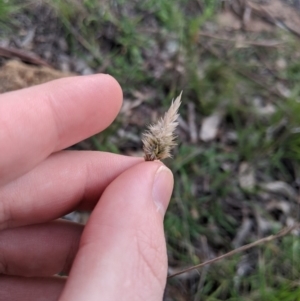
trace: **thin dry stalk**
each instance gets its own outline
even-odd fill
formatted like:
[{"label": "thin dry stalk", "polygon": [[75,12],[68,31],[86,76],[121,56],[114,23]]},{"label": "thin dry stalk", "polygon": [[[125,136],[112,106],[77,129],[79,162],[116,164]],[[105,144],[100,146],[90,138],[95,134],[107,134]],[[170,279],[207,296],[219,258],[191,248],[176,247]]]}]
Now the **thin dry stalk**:
[{"label": "thin dry stalk", "polygon": [[243,246],[233,250],[227,253],[215,258],[202,263],[183,270],[181,271],[168,276],[168,279],[172,278],[181,274],[186,273],[195,269],[197,269],[216,262],[228,257],[232,256],[236,254],[244,251],[264,243],[269,242],[284,236],[300,226],[300,224],[297,223],[297,224],[287,227],[283,229],[275,235],[271,235],[267,237],[260,239],[252,243]]},{"label": "thin dry stalk", "polygon": [[242,70],[236,66],[229,60],[224,59],[221,54],[217,53],[219,52],[210,45],[207,45],[203,43],[202,44],[203,48],[204,48],[209,52],[216,57],[221,61],[228,66],[233,70],[244,77],[252,81],[256,84],[264,89],[271,94],[277,97],[282,98],[283,96],[276,90],[272,87],[263,82],[261,79],[251,74],[244,70]]},{"label": "thin dry stalk", "polygon": [[219,40],[223,40],[227,42],[231,42],[237,44],[242,44],[246,46],[268,47],[276,47],[281,46],[285,43],[283,41],[267,40],[254,41],[248,40],[242,40],[234,39],[222,36],[211,34],[204,32],[199,32],[199,35],[202,36],[210,38]]}]

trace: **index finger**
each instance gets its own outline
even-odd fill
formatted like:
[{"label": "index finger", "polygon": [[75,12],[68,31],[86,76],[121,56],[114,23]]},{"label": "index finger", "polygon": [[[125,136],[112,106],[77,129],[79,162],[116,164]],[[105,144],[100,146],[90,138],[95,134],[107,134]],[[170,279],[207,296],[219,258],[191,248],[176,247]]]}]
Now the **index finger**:
[{"label": "index finger", "polygon": [[104,129],[114,120],[121,106],[122,100],[122,91],[116,80],[109,75],[99,74],[97,75],[72,77],[57,80],[37,86],[13,92],[6,93],[0,96],[0,185],[5,183],[27,172],[52,153],[67,147]]}]

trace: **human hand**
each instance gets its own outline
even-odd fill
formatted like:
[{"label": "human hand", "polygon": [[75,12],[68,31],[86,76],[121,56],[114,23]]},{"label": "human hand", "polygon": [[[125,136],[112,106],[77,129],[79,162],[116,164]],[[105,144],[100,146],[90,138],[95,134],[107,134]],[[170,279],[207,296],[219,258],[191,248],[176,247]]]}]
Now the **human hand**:
[{"label": "human hand", "polygon": [[[122,92],[116,81],[108,75],[94,75],[82,77],[66,78],[23,90],[2,94],[0,100],[0,300],[46,300],[73,300],[162,300],[167,272],[167,258],[163,227],[163,216],[169,201],[173,185],[172,173],[161,162],[145,162],[140,158],[128,157],[107,153],[87,151],[61,151],[65,148],[104,129],[113,121],[121,106]],[[77,224],[57,219],[69,212],[80,209],[93,211],[85,227]],[[61,272],[69,274],[68,278],[53,276]]]}]

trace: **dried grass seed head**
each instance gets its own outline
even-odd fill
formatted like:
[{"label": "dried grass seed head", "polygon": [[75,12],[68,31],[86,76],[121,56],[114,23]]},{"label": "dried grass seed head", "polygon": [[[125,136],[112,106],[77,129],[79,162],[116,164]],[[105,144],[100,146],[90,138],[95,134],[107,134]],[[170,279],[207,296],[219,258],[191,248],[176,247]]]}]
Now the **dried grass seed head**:
[{"label": "dried grass seed head", "polygon": [[171,153],[172,148],[176,145],[174,132],[178,124],[177,118],[179,117],[178,110],[181,103],[181,99],[182,91],[179,96],[173,101],[169,109],[161,119],[155,124],[150,125],[147,131],[142,135],[143,148],[145,155],[144,157],[146,161],[161,160],[166,158],[171,157]]}]

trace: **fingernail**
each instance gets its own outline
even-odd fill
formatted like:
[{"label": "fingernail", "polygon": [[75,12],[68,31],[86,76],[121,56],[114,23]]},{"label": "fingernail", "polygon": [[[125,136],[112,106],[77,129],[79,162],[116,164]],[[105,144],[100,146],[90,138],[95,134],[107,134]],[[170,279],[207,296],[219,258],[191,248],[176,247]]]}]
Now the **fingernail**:
[{"label": "fingernail", "polygon": [[152,192],[153,200],[156,206],[158,211],[162,213],[163,217],[167,209],[171,196],[173,188],[173,175],[171,171],[166,167],[165,166],[161,166],[157,171],[155,177],[153,185]]}]

